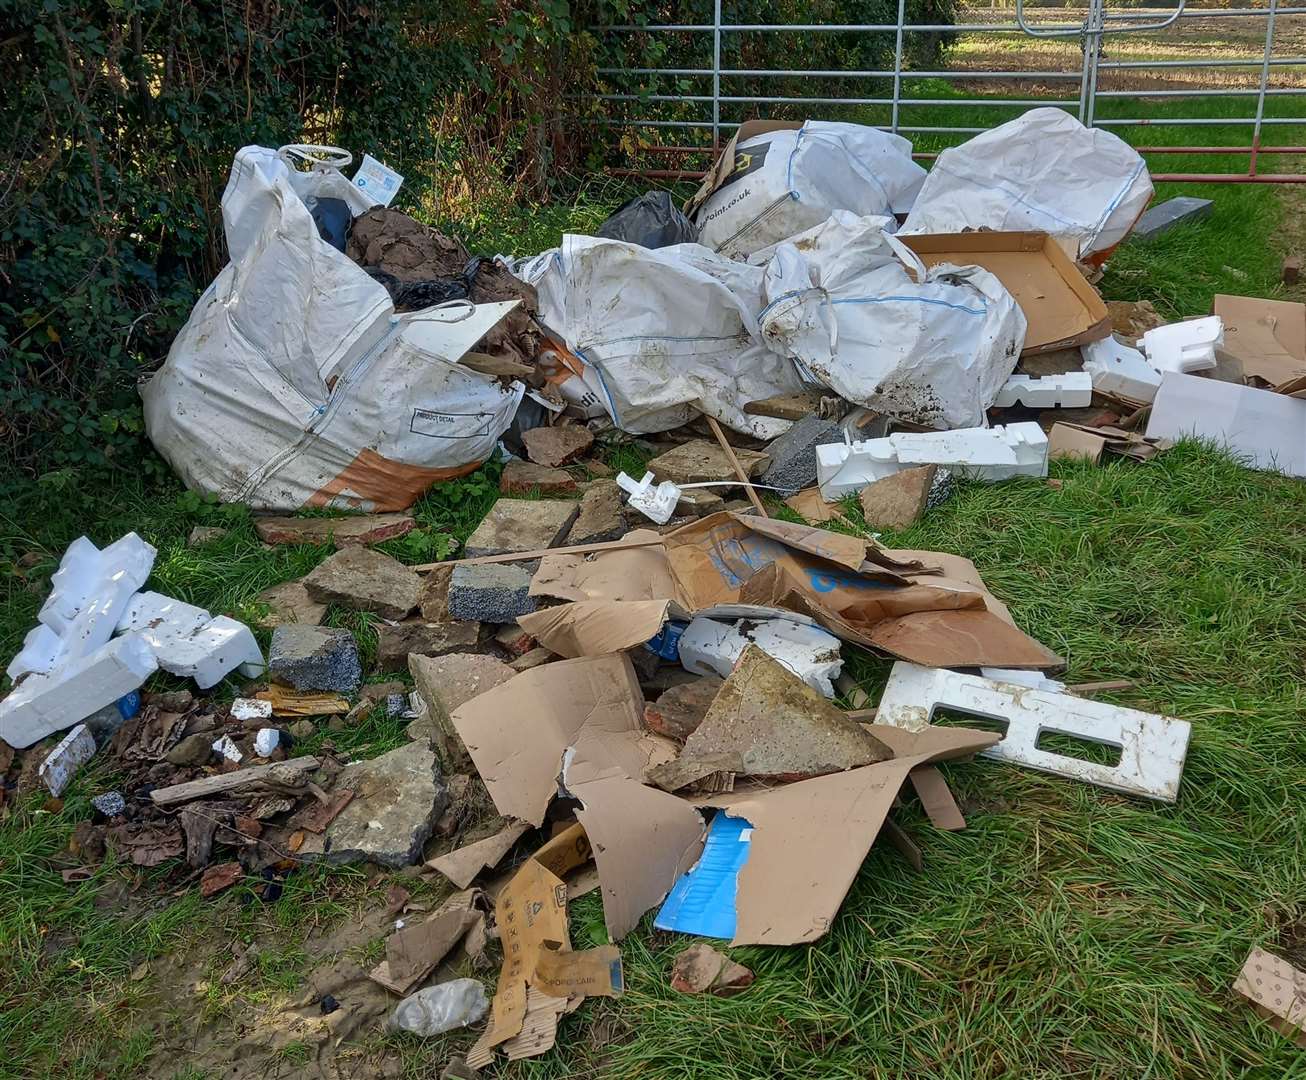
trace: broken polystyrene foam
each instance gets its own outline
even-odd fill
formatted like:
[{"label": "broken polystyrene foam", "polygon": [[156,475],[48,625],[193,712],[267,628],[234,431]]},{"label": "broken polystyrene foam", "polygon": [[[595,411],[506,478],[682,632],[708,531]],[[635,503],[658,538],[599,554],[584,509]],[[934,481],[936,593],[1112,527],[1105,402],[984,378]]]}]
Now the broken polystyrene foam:
[{"label": "broken polystyrene foam", "polygon": [[238,764],[244,756],[239,748],[229,735],[224,734],[212,743],[212,749],[223,756],[227,760]]},{"label": "broken polystyrene foam", "polygon": [[22,675],[31,672],[45,673],[53,669],[63,655],[65,643],[58,633],[43,623],[39,623],[25,635],[23,646],[13,658],[6,669],[6,674],[15,681]]},{"label": "broken polystyrene foam", "polygon": [[131,597],[116,626],[118,633],[137,631],[152,647],[159,648],[169,639],[189,634],[208,623],[212,617],[207,610],[152,591],[143,591]]},{"label": "broken polystyrene foam", "polygon": [[1215,348],[1223,345],[1224,338],[1223,319],[1219,316],[1207,316],[1202,318],[1173,323],[1146,331],[1142,339],[1143,350],[1150,365],[1161,372],[1183,373],[1210,369],[1216,366]]},{"label": "broken polystyrene foam", "polygon": [[[1170,802],[1176,801],[1191,731],[1186,721],[1059,693],[1054,693],[949,670],[896,662],[877,708],[876,723],[912,730],[923,730],[938,707],[1005,722],[1008,728],[1002,740],[980,756],[1019,764],[1056,775],[1081,780],[1115,791]],[[1120,749],[1120,761],[1112,766],[1052,752],[1037,745],[1043,733],[1055,733]]]},{"label": "broken polystyrene foam", "polygon": [[235,698],[231,704],[230,713],[233,719],[241,721],[271,718],[273,710],[272,701],[253,698]]},{"label": "broken polystyrene foam", "polygon": [[1082,371],[1036,377],[1021,375],[1011,375],[1000,389],[992,405],[998,407],[1009,407],[1019,404],[1029,408],[1084,407],[1091,405],[1093,386],[1092,377],[1086,372]]},{"label": "broken polystyrene foam", "polygon": [[680,498],[680,488],[672,481],[664,481],[654,486],[652,472],[646,472],[640,481],[636,481],[623,471],[616,476],[616,483],[629,494],[629,505],[638,510],[657,524],[666,524],[670,519]]},{"label": "broken polystyrene foam", "polygon": [[1000,682],[1006,682],[1056,693],[1066,692],[1066,684],[1060,681],[1046,678],[1040,671],[1034,670],[988,667],[980,667],[980,674],[988,679]]},{"label": "broken polystyrene foam", "polygon": [[218,616],[189,633],[156,639],[152,643],[163,669],[179,676],[192,678],[202,690],[217,684],[234,669],[250,679],[263,674],[265,666],[262,653],[250,629],[243,624],[226,616]]},{"label": "broken polystyrene foam", "polygon": [[683,932],[703,937],[731,939],[735,936],[737,922],[736,899],[739,872],[747,861],[753,829],[747,820],[720,812],[713,819],[708,829],[702,853],[697,863],[676,881],[655,917],[654,926],[660,930]]},{"label": "broken polystyrene foam", "polygon": [[38,775],[55,798],[61,795],[79,768],[91,760],[97,749],[95,739],[85,724],[79,724],[53,749],[39,767]]},{"label": "broken polystyrene foam", "polygon": [[132,531],[101,551],[84,535],[67,547],[58,569],[51,578],[51,593],[42,606],[37,619],[62,636],[66,636],[73,623],[91,601],[109,585],[126,599],[142,587],[150,574],[157,550]]},{"label": "broken polystyrene foam", "polygon": [[260,728],[255,737],[254,744],[256,756],[267,758],[280,744],[281,732],[275,728]]},{"label": "broken polystyrene foam", "polygon": [[1121,342],[1112,335],[1081,346],[1084,371],[1090,375],[1093,390],[1146,404],[1153,400],[1160,385],[1162,374],[1151,366],[1140,351]]},{"label": "broken polystyrene foam", "polygon": [[17,749],[25,748],[54,732],[70,727],[140,687],[159,667],[153,651],[138,635],[130,634],[113,639],[90,654],[72,660],[49,674],[29,674],[0,704],[0,738]]},{"label": "broken polystyrene foam", "polygon": [[881,439],[830,444],[817,447],[818,481],[823,498],[829,503],[903,469],[932,463],[973,479],[993,482],[1021,475],[1046,477],[1048,440],[1038,423],[1024,422],[989,428],[974,428],[922,433],[897,433]]},{"label": "broken polystyrene foam", "polygon": [[843,670],[839,639],[818,626],[801,624],[787,618],[745,619],[730,623],[699,615],[689,623],[679,638],[679,659],[685,670],[698,674],[714,674],[727,678],[746,647],[753,643],[828,699],[835,696],[833,682]]}]

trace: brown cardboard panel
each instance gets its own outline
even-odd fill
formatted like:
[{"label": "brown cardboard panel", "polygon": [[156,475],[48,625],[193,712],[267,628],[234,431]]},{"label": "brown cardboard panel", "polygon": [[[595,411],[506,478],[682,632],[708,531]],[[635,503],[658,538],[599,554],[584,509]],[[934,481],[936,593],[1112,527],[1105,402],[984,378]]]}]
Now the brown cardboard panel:
[{"label": "brown cardboard panel", "polygon": [[1084,460],[1095,464],[1099,462],[1105,448],[1107,440],[1104,436],[1063,423],[1055,423],[1049,435],[1048,459],[1061,459]]},{"label": "brown cardboard panel", "polygon": [[671,603],[666,600],[628,601],[583,600],[545,609],[518,617],[519,626],[552,652],[565,657],[579,657],[619,651],[643,645],[661,630],[668,617]]},{"label": "brown cardboard panel", "polygon": [[1253,376],[1275,387],[1306,374],[1306,304],[1253,297],[1218,294],[1213,299],[1212,312],[1222,318],[1224,326],[1224,350],[1241,360],[1245,376]]},{"label": "brown cardboard panel", "polygon": [[1024,312],[1028,325],[1023,355],[1048,352],[1105,338],[1110,333],[1110,318],[1105,303],[1062,250],[1047,234],[1036,232],[998,232],[980,231],[971,233],[904,236],[899,238],[930,268],[940,263],[977,265],[993,273],[1010,292]]},{"label": "brown cardboard panel", "polygon": [[515,843],[530,827],[526,822],[513,822],[493,835],[428,861],[426,866],[439,872],[460,889],[466,889],[482,870],[495,868]]}]

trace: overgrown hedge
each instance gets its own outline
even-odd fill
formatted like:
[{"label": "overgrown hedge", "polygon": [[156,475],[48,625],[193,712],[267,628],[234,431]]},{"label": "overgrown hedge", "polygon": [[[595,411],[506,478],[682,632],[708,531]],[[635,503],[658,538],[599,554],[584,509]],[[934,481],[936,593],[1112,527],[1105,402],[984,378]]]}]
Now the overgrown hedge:
[{"label": "overgrown hedge", "polygon": [[[594,69],[603,62],[591,27],[609,22],[703,20],[703,0],[530,0],[366,0],[0,0],[0,57],[5,75],[0,121],[10,138],[0,157],[0,482],[60,469],[105,466],[162,469],[146,448],[135,381],[161,361],[199,293],[225,261],[219,202],[233,152],[242,145],[320,142],[372,153],[406,175],[401,204],[430,219],[492,209],[496,200],[543,199],[578,162],[592,125],[564,123],[566,109],[586,108],[567,95],[594,86]],[[881,19],[894,0],[780,0],[765,13],[782,21]],[[884,41],[833,41],[816,34],[799,62],[869,64],[883,58]],[[953,0],[910,0],[913,9],[941,10]],[[752,0],[731,15],[753,17],[769,5]],[[752,62],[747,41],[739,62]]]}]

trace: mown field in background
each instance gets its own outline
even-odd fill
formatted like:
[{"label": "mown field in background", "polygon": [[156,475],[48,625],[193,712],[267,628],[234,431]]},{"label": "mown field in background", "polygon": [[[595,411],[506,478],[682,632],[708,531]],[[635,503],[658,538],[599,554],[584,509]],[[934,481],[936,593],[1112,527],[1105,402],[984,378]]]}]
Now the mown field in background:
[{"label": "mown field in background", "polygon": [[[1246,471],[1221,454],[1186,445],[1149,464],[1052,465],[1059,489],[1028,479],[992,487],[968,485],[914,528],[885,541],[969,555],[1024,628],[1069,659],[1069,679],[1130,678],[1137,686],[1112,700],[1189,718],[1195,731],[1178,807],[1158,807],[989,762],[944,766],[970,822],[963,833],[936,833],[913,805],[900,819],[924,849],[925,872],[914,875],[891,849],[872,851],[830,935],[808,948],[735,950],[759,977],[749,993],[728,1001],[675,996],[665,984],[672,957],[691,939],[642,930],[623,943],[629,992],[617,1002],[590,1002],[563,1024],[560,1051],[492,1074],[524,1077],[791,1078],[926,1076],[955,1080],[1099,1077],[1274,1079],[1306,1075],[1306,1059],[1228,991],[1248,948],[1260,943],[1306,960],[1306,749],[1302,643],[1306,640],[1306,500],[1301,483]],[[267,1059],[250,1060],[246,1042],[300,995],[315,961],[313,934],[359,922],[379,908],[392,877],[347,869],[293,875],[281,900],[263,906],[243,887],[206,903],[175,867],[142,874],[108,863],[87,883],[65,886],[58,872],[69,833],[113,776],[100,764],[78,777],[61,809],[45,810],[39,796],[6,806],[0,825],[0,1077],[218,1079],[230,1070],[196,1063],[182,1049],[197,1029],[237,1067],[271,1077],[306,1077],[310,1048],[290,1041]],[[63,547],[83,531],[101,545],[133,528],[161,549],[152,588],[246,618],[260,588],[305,574],[327,551],[261,547],[247,516],[128,472],[107,483],[61,469],[0,507],[0,656],[12,655],[34,618]],[[1162,188],[1215,198],[1213,216],[1150,243],[1126,243],[1100,285],[1108,298],[1152,300],[1169,317],[1204,313],[1215,291],[1277,295],[1279,260],[1301,217],[1297,199],[1263,187]],[[531,254],[557,242],[562,230],[591,231],[630,189],[595,178],[575,199],[457,223],[478,250]],[[406,562],[426,561],[436,533],[465,538],[496,496],[492,471],[435,490],[415,508],[425,536],[388,546]],[[468,1035],[431,1040],[370,1034],[346,1058],[360,1076],[432,1077]],[[196,994],[173,980],[177,971],[222,971],[234,940],[261,942],[265,952],[248,980]],[[400,724],[379,719],[333,738],[343,753],[370,757],[403,739]],[[576,904],[572,934],[577,948],[601,940],[601,910],[594,895]],[[874,697],[888,672],[885,662],[854,655],[848,666]],[[232,533],[210,549],[187,549],[184,537],[198,523],[230,525]],[[336,610],[329,617],[371,647],[368,618]],[[617,463],[633,470],[640,455],[624,449]],[[1175,129],[1148,128],[1143,137],[1169,140]],[[360,947],[359,957],[377,956],[380,937]]]}]

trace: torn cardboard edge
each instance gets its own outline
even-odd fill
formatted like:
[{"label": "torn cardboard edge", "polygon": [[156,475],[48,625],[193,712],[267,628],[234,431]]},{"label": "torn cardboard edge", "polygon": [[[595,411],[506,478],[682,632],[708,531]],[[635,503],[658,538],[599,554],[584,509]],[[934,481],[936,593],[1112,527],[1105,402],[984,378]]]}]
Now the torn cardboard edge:
[{"label": "torn cardboard edge", "polygon": [[1139,461],[1146,461],[1173,445],[1169,438],[1142,434],[1113,427],[1093,427],[1057,421],[1049,433],[1048,459],[1064,458],[1088,461],[1097,464],[1106,450]]},{"label": "torn cardboard edge", "polygon": [[531,827],[527,822],[515,820],[493,835],[454,850],[426,862],[426,867],[440,873],[459,889],[467,889],[477,875],[483,871],[497,866],[514,845]]},{"label": "torn cardboard edge", "polygon": [[1224,329],[1223,350],[1240,361],[1244,377],[1253,378],[1282,393],[1281,388],[1306,377],[1306,305],[1296,302],[1216,293],[1212,302],[1212,313],[1221,317]]},{"label": "torn cardboard edge", "polygon": [[1259,948],[1253,947],[1231,988],[1250,1003],[1258,1014],[1268,1021],[1279,1033],[1300,1047],[1306,1048],[1306,971],[1287,960]]}]

